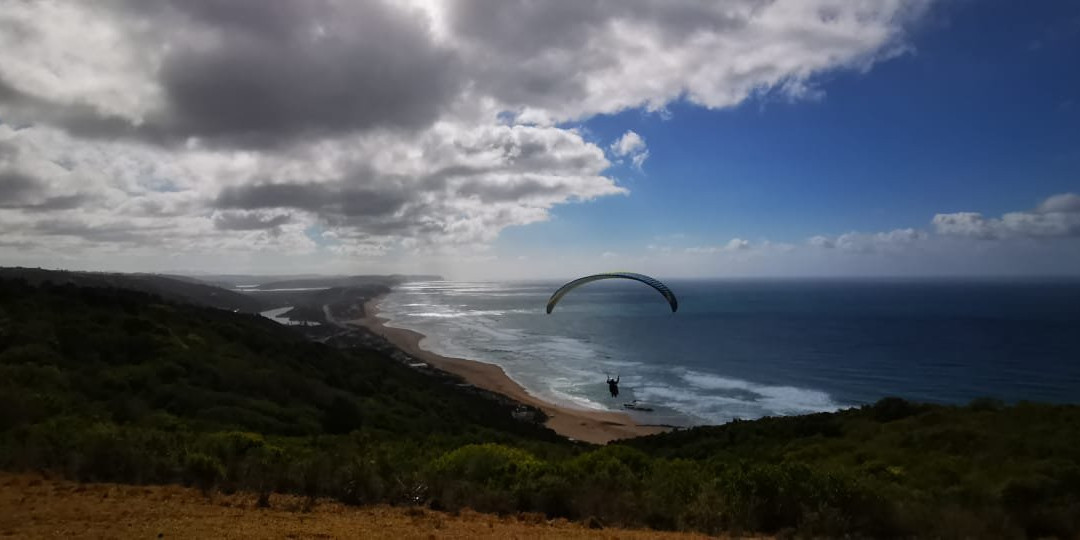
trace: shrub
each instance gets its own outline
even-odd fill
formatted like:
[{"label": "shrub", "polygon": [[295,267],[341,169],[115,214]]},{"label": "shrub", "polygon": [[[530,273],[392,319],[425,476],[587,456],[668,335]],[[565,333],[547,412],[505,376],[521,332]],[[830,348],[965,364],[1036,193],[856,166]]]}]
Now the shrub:
[{"label": "shrub", "polygon": [[186,457],[184,465],[185,473],[204,493],[208,493],[215,486],[217,482],[225,477],[225,470],[221,463],[213,457],[200,453],[192,453]]},{"label": "shrub", "polygon": [[526,451],[498,444],[486,443],[466,445],[442,455],[431,464],[429,473],[438,503],[452,509],[468,506],[481,511],[507,512],[527,509],[529,495],[544,471],[544,464]]}]

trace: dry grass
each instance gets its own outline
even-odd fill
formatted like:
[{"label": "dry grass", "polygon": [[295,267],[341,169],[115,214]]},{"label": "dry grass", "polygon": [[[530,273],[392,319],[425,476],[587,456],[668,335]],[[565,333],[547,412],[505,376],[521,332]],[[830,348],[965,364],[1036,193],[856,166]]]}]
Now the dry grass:
[{"label": "dry grass", "polygon": [[0,537],[31,538],[55,536],[93,538],[517,538],[595,538],[599,539],[698,538],[702,536],[639,530],[609,529],[594,530],[565,520],[547,520],[541,515],[528,514],[503,517],[467,511],[455,515],[418,508],[398,508],[383,506],[360,508],[346,506],[330,500],[307,501],[300,496],[271,495],[269,508],[257,508],[257,495],[247,493],[202,495],[198,490],[176,486],[134,486],[111,484],[81,484],[35,476],[0,473]]}]

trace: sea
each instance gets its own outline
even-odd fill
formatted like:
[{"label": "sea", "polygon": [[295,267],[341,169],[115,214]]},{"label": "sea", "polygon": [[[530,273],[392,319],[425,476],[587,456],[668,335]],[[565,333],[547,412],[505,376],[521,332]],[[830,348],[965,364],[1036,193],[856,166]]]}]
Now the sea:
[{"label": "sea", "polygon": [[[1080,403],[1080,281],[930,280],[663,280],[677,295],[680,308],[674,314],[662,296],[644,284],[627,280],[608,280],[584,285],[567,294],[549,315],[545,313],[546,301],[561,282],[410,282],[397,287],[380,302],[379,312],[390,325],[423,333],[422,347],[436,353],[496,364],[534,396],[570,407],[629,412],[637,422],[683,426],[724,423],[732,420],[827,411],[868,404],[890,395],[921,402],[963,404],[982,397],[1011,403],[1023,400],[1060,403]],[[606,377],[620,377],[618,399],[609,396]],[[628,411],[627,402],[652,411]]]}]

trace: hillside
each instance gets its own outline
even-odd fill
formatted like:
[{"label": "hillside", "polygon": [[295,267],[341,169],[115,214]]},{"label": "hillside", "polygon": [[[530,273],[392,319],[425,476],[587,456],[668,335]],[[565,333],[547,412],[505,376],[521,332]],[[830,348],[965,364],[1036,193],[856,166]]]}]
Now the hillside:
[{"label": "hillside", "polygon": [[0,468],[10,471],[48,471],[76,481],[193,485],[208,494],[241,491],[270,501],[273,492],[334,499],[348,505],[395,504],[455,512],[466,508],[506,515],[526,511],[600,524],[715,533],[796,533],[809,536],[1074,537],[1080,530],[1080,407],[1026,403],[1009,406],[985,400],[963,407],[912,404],[895,398],[835,413],[748,421],[681,431],[597,447],[562,440],[513,404],[462,387],[454,377],[415,370],[393,359],[393,350],[339,349],[306,340],[301,334],[261,317],[178,303],[136,291],[0,279]]},{"label": "hillside", "polygon": [[22,279],[33,284],[48,282],[59,284],[69,284],[87,287],[119,288],[150,293],[175,302],[187,303],[246,313],[256,313],[267,308],[259,298],[235,292],[195,280],[180,277],[151,274],[128,274],[97,272],[60,271],[29,268],[0,267],[0,278],[9,279]]}]

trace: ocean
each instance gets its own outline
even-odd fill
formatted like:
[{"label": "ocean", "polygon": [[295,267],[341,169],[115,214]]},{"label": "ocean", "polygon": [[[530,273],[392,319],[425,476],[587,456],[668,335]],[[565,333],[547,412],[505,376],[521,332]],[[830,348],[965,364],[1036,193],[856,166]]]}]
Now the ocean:
[{"label": "ocean", "polygon": [[[1080,402],[1080,282],[797,280],[664,280],[679,298],[679,311],[673,314],[657,291],[635,281],[611,280],[581,286],[563,298],[551,315],[544,312],[547,299],[562,282],[414,282],[399,286],[382,300],[379,310],[390,326],[412,329],[426,335],[421,346],[436,353],[496,364],[534,395],[556,403],[590,409],[624,410],[623,404],[636,400],[654,411],[631,413],[638,422],[682,425],[716,424],[738,419],[828,411],[874,402],[889,395],[924,402],[963,404],[983,396],[1006,401]],[[609,397],[605,378],[620,375],[620,397]]]}]

